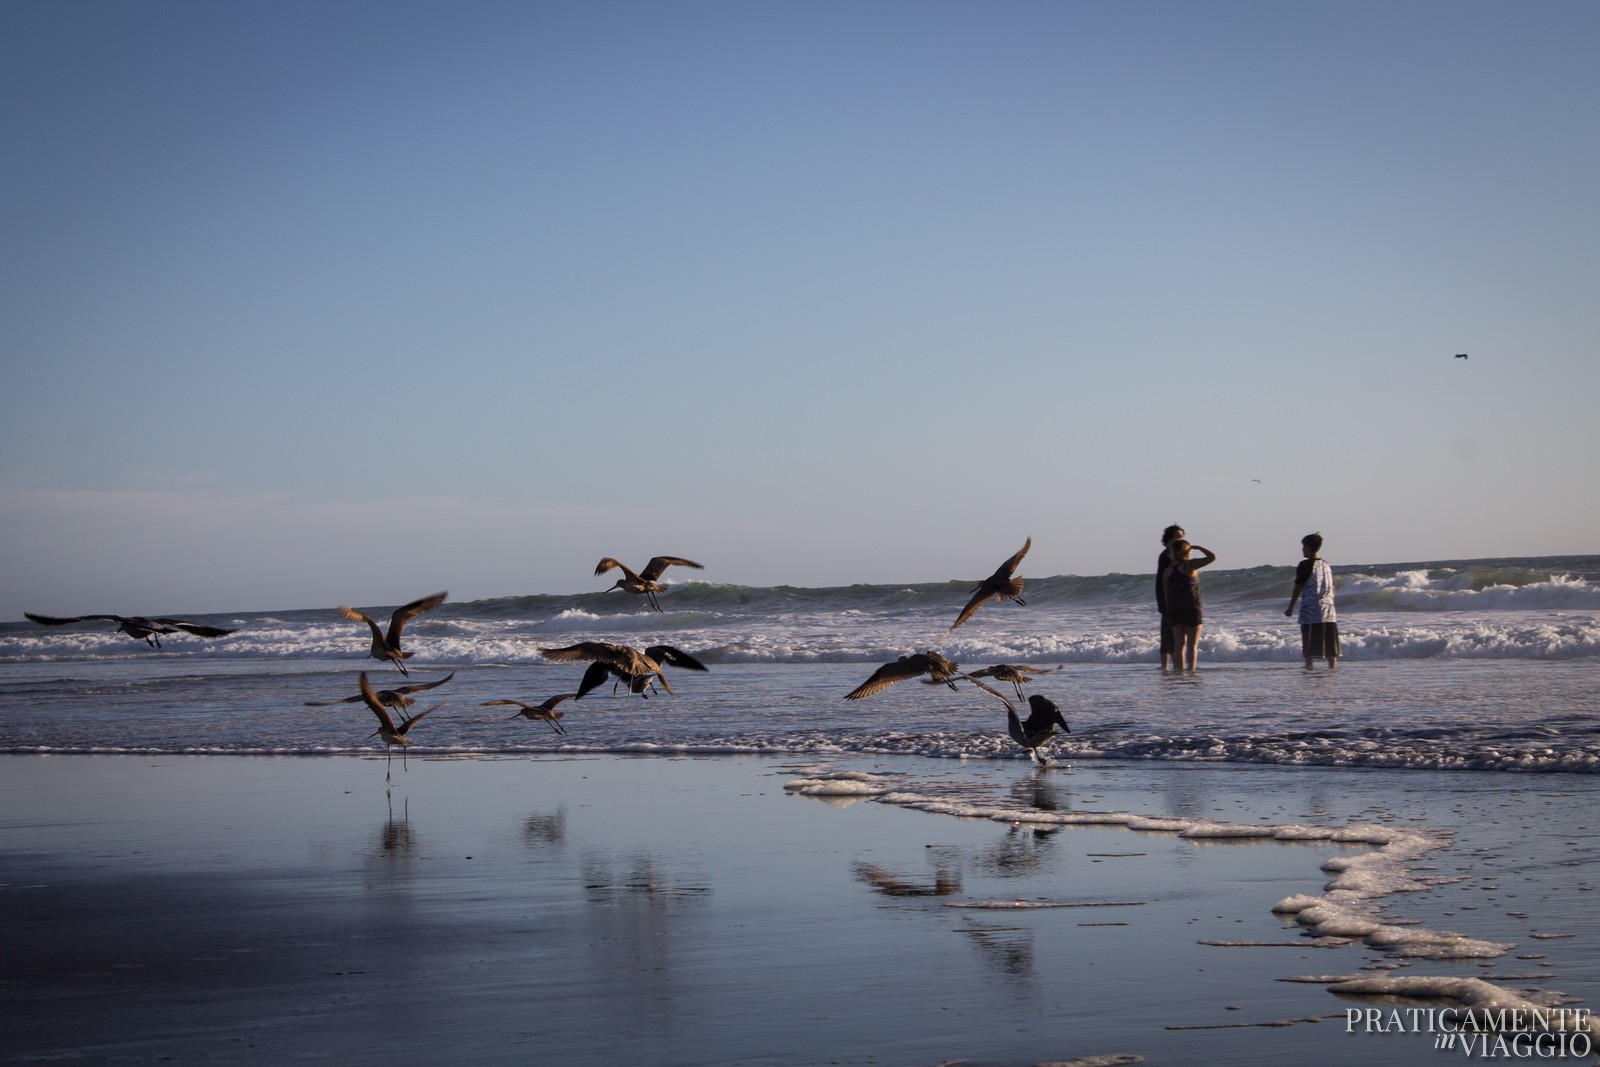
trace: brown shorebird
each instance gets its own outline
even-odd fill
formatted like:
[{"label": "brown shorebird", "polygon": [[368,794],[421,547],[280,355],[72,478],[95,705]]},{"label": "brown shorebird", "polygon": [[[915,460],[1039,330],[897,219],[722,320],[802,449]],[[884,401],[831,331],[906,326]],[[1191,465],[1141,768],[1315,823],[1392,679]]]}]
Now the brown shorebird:
[{"label": "brown shorebird", "polygon": [[339,606],[337,612],[346,619],[365,622],[371,630],[372,641],[369,657],[382,661],[392,662],[404,674],[409,674],[402,661],[411,657],[413,653],[400,649],[401,633],[408,622],[443,603],[447,595],[445,591],[414,601],[399,608],[392,614],[386,635],[371,617],[349,606]]},{"label": "brown shorebird", "polygon": [[547,721],[556,733],[564,734],[568,731],[557,721],[565,714],[555,708],[562,702],[568,699],[576,699],[576,694],[562,694],[550,698],[539,704],[535,705],[512,699],[499,699],[482,702],[480,706],[495,706],[514,705],[521,709],[512,715],[511,718],[524,717],[534,721]]},{"label": "brown shorebird", "polygon": [[706,667],[694,658],[671,646],[663,645],[651,646],[642,652],[631,647],[605,642],[590,641],[561,648],[539,648],[542,655],[559,662],[594,661],[587,669],[574,699],[580,698],[599,685],[610,675],[628,683],[630,692],[645,695],[657,679],[668,693],[674,693],[661,670],[663,664],[690,670],[707,671]]},{"label": "brown shorebird", "polygon": [[[632,674],[610,662],[596,660],[586,671],[580,683],[577,698],[586,695],[605,681],[608,676],[614,678],[613,693],[618,684],[627,683],[629,692],[647,699],[657,677],[651,674]],[[693,671],[705,672],[709,669],[695,658],[672,646],[656,645],[644,649],[644,657],[660,666],[670,666]]]},{"label": "brown shorebird", "polygon": [[969,672],[968,677],[972,679],[991,677],[1001,682],[1009,682],[1014,685],[1019,700],[1025,698],[1022,687],[1026,683],[1031,683],[1036,675],[1053,673],[1057,668],[1043,668],[1005,664],[999,664]]},{"label": "brown shorebird", "polygon": [[136,639],[143,638],[150,647],[161,648],[159,635],[183,632],[196,636],[210,638],[220,637],[232,634],[235,630],[198,624],[175,618],[159,618],[127,617],[111,614],[96,614],[71,617],[53,617],[24,612],[25,618],[50,627],[92,620],[116,621],[118,625],[113,632],[120,632]]},{"label": "brown shorebird", "polygon": [[1011,738],[1026,749],[1035,763],[1042,765],[1048,763],[1039,753],[1038,749],[1054,737],[1054,726],[1059,725],[1063,732],[1070,733],[1070,729],[1055,703],[1038,694],[1032,694],[1028,699],[1030,714],[1026,721],[1020,721],[1014,709],[1007,702],[1008,730]]},{"label": "brown shorebird", "polygon": [[1014,575],[1015,570],[1031,547],[1031,535],[1022,548],[1007,560],[988,578],[979,583],[971,598],[947,632],[951,632],[969,619],[989,599],[1009,599],[1021,605],[1026,603],[1021,596],[1025,580]]},{"label": "brown shorebird", "polygon": [[863,683],[850,692],[844,699],[857,700],[873,695],[900,682],[926,674],[931,676],[927,680],[929,684],[946,684],[954,691],[956,678],[965,676],[959,670],[957,665],[938,653],[930,651],[901,657],[880,667]]},{"label": "brown shorebird", "polygon": [[[386,707],[399,710],[407,708],[414,703],[411,694],[432,689],[453,679],[453,672],[445,677],[432,682],[406,685],[377,691],[376,698]],[[359,693],[352,696],[328,701],[306,702],[304,706],[315,707],[323,707],[346,703],[362,702],[365,698]]]},{"label": "brown shorebird", "polygon": [[656,581],[668,567],[674,565],[703,569],[702,565],[693,561],[673,556],[657,556],[650,559],[642,571],[636,573],[618,560],[607,556],[600,560],[594,572],[598,576],[614,569],[620,569],[625,576],[616,581],[605,593],[620,588],[631,593],[645,595],[653,609],[662,611],[656,597],[657,593],[664,591],[666,587]]},{"label": "brown shorebird", "polygon": [[444,706],[443,701],[414,716],[407,716],[401,711],[401,721],[397,724],[388,707],[381,703],[369,684],[366,673],[361,672],[359,682],[363,700],[379,720],[379,729],[372,736],[381,736],[386,746],[386,781],[389,775],[389,766],[392,760],[392,746],[402,746],[403,765],[407,770],[406,747],[412,743],[408,735],[414,725],[433,712]]}]

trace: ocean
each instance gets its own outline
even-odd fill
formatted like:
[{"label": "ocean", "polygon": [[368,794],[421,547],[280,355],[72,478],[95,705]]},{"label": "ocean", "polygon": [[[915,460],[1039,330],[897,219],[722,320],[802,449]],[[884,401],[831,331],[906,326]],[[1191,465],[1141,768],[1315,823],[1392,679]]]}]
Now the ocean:
[{"label": "ocean", "polygon": [[[733,586],[693,580],[673,582],[657,613],[629,594],[524,595],[447,603],[407,627],[411,681],[452,680],[422,696],[417,709],[447,702],[413,733],[414,751],[463,756],[550,752],[831,754],[854,752],[981,760],[1027,758],[1008,737],[1002,704],[964,682],[955,690],[911,680],[857,703],[842,698],[878,666],[901,655],[935,648],[968,670],[1005,662],[1045,669],[1030,688],[1059,704],[1073,729],[1047,749],[1055,759],[1163,760],[1593,774],[1600,770],[1600,721],[1594,699],[1600,652],[1600,555],[1335,566],[1343,656],[1338,671],[1302,669],[1297,624],[1283,615],[1294,575],[1290,566],[1201,572],[1207,615],[1196,674],[1159,671],[1152,574],[1028,577],[1024,605],[990,601],[962,629],[946,633],[975,582],[818,588]],[[355,695],[361,669],[379,689],[405,681],[394,667],[366,658],[370,634],[330,606],[185,617],[237,631],[219,640],[172,634],[158,651],[95,622],[48,628],[29,622],[0,623],[0,752],[316,755],[382,752],[370,715],[359,703],[309,708],[308,703]],[[637,697],[603,688],[562,706],[567,734],[480,705],[502,697],[534,702],[576,689],[584,665],[552,663],[538,650],[588,640],[679,647],[710,667],[705,674],[666,669],[676,693]],[[356,605],[381,620],[395,605]],[[401,589],[397,604],[432,591]]]},{"label": "ocean", "polygon": [[[327,607],[185,616],[237,632],[217,640],[170,634],[159,651],[97,623],[0,623],[0,901],[0,984],[15,1001],[0,1057],[268,1061],[332,1056],[346,1062],[472,1062],[1019,1065],[1412,1063],[1495,1053],[1548,1057],[1537,1033],[1462,1034],[1429,1015],[1439,1004],[1488,1013],[1580,1010],[1570,1033],[1542,1036],[1587,1063],[1600,1036],[1594,827],[1600,758],[1600,556],[1336,566],[1343,661],[1305,671],[1287,604],[1292,567],[1203,572],[1207,619],[1195,674],[1159,670],[1152,574],[1028,578],[1025,606],[992,602],[947,635],[974,582],[759,589],[680,580],[661,596],[662,613],[623,592],[450,601],[406,628],[411,683],[445,682],[419,696],[412,748],[390,763],[363,704],[310,705],[355,695],[362,670],[380,690],[408,680],[367,655],[370,633]],[[934,648],[969,669],[1025,663],[1071,724],[1040,768],[1009,738],[1002,704],[965,681],[953,689],[910,679],[858,702],[843,698],[884,662]],[[634,696],[607,685],[561,706],[566,734],[483,703],[574,692],[585,664],[550,662],[538,650],[588,640],[679,647],[707,664],[707,673],[665,668],[674,691]],[[425,1005],[394,1038],[396,1005]],[[395,605],[355,605],[382,619]]]}]

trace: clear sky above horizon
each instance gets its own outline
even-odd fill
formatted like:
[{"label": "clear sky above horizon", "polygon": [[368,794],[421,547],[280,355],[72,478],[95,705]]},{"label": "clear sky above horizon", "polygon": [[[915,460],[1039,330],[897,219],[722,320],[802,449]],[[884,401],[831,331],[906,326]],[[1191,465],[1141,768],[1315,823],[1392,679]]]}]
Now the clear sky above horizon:
[{"label": "clear sky above horizon", "polygon": [[1163,525],[1177,520],[1226,567],[1295,563],[1301,534],[1320,528],[1334,564],[1600,552],[1591,427],[1600,384],[1600,4],[1590,2],[638,3],[3,0],[0,4],[0,415],[0,621],[32,612],[167,614],[393,604],[442,588],[456,599],[603,589],[595,561],[677,553],[706,563],[705,581],[812,586],[981,578],[1032,535],[1025,575],[1150,571]]}]

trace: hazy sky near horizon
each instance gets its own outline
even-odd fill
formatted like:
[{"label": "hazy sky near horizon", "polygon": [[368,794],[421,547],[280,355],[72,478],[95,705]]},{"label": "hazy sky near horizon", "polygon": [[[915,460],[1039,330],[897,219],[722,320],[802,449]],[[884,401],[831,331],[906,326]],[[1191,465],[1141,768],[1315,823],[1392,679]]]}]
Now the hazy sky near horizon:
[{"label": "hazy sky near horizon", "polygon": [[442,588],[455,599],[604,589],[595,561],[673,553],[703,561],[705,581],[812,586],[980,578],[1032,535],[1025,575],[1150,571],[1163,525],[1178,520],[1227,567],[1295,563],[1301,534],[1320,528],[1334,564],[1600,551],[1590,429],[1600,388],[1600,4],[1590,2],[640,3],[4,0],[0,5],[0,415],[0,620],[41,613],[167,614],[393,604]]}]

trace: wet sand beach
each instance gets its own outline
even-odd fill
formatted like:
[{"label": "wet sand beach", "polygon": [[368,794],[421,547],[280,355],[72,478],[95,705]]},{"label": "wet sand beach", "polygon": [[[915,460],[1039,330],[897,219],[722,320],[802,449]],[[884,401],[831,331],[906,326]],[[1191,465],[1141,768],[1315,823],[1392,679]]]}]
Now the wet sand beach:
[{"label": "wet sand beach", "polygon": [[[1025,765],[904,758],[627,757],[603,755],[395,760],[388,789],[382,758],[0,756],[0,923],[3,1062],[198,1062],[817,1064],[1233,1063],[1414,1063],[1451,1057],[1430,1034],[1348,1032],[1346,1010],[1375,1003],[1329,992],[1333,976],[1483,977],[1506,989],[1600,1005],[1594,886],[1600,885],[1600,783],[1586,776],[1514,776],[1312,768],[1091,763],[1039,772]],[[1427,829],[1440,843],[1403,864],[1418,881],[1378,902],[1394,923],[1517,946],[1489,958],[1411,959],[1363,942],[1317,938],[1274,904],[1326,892],[1329,860],[1373,854],[1372,843],[1279,839],[1271,826],[1353,828]],[[1094,820],[1106,814],[1263,828],[1263,836],[1196,836]]]}]

